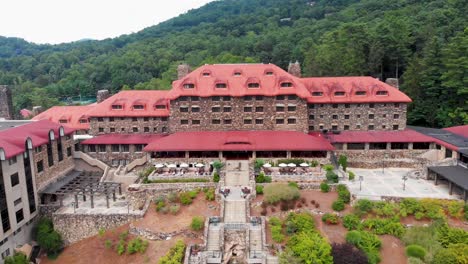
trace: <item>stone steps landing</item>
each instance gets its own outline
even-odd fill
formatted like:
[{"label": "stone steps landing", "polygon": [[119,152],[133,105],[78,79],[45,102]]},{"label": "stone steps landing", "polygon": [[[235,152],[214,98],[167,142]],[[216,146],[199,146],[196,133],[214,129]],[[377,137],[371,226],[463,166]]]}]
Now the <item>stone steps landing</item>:
[{"label": "stone steps landing", "polygon": [[225,201],[224,214],[224,222],[227,223],[245,223],[246,221],[246,205],[244,200],[227,200]]},{"label": "stone steps landing", "polygon": [[208,233],[207,250],[210,251],[219,251],[221,247],[220,242],[220,229],[219,227],[213,228],[214,227],[209,227]]}]

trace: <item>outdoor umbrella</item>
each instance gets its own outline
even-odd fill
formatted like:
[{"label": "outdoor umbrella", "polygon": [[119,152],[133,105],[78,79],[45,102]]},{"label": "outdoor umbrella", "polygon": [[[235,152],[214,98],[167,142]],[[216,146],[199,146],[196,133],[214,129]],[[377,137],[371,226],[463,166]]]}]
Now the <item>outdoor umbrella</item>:
[{"label": "outdoor umbrella", "polygon": [[284,163],[281,163],[277,166],[282,167],[287,167],[288,165]]},{"label": "outdoor umbrella", "polygon": [[296,164],[292,163],[290,163],[286,166],[291,167],[296,167]]},{"label": "outdoor umbrella", "polygon": [[185,163],[181,163],[180,166],[182,168],[188,168],[189,166],[189,164]]},{"label": "outdoor umbrella", "polygon": [[170,164],[166,166],[169,168],[176,168],[177,167],[176,164]]},{"label": "outdoor umbrella", "polygon": [[206,166],[203,164],[199,163],[194,166],[200,168]]},{"label": "outdoor umbrella", "polygon": [[162,168],[165,166],[162,164],[155,164],[155,167],[158,168]]},{"label": "outdoor umbrella", "polygon": [[268,163],[267,163],[263,165],[263,167],[268,168],[272,167],[272,165]]},{"label": "outdoor umbrella", "polygon": [[309,164],[305,163],[301,163],[300,166],[303,167],[309,167]]}]

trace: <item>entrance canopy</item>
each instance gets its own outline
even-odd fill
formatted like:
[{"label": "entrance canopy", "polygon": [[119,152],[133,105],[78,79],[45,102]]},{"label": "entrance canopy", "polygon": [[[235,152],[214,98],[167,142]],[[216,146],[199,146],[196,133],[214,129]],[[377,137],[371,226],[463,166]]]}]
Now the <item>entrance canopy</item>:
[{"label": "entrance canopy", "polygon": [[316,136],[294,131],[202,131],[198,132],[179,132],[153,141],[143,149],[149,152],[184,151],[329,151],[335,149],[323,136],[317,135]]},{"label": "entrance canopy", "polygon": [[468,191],[468,169],[464,167],[460,166],[435,166],[433,167],[428,167],[428,170],[433,172],[449,181],[463,189],[464,191]]}]

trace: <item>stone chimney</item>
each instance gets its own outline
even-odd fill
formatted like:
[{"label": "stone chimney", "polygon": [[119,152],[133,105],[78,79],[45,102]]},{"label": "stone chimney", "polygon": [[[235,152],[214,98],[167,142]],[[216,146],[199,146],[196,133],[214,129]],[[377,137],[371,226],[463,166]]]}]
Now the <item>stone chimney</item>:
[{"label": "stone chimney", "polygon": [[33,106],[32,111],[33,116],[35,116],[42,112],[43,110],[42,106]]},{"label": "stone chimney", "polygon": [[188,75],[191,71],[190,66],[187,64],[180,64],[177,69],[178,77],[179,80],[183,78]]},{"label": "stone chimney", "polygon": [[288,69],[288,73],[290,73],[292,75],[300,78],[301,76],[301,67],[299,62],[297,61],[294,63],[289,63]]},{"label": "stone chimney", "polygon": [[399,89],[399,82],[398,78],[387,78],[385,82],[385,83],[398,89]]},{"label": "stone chimney", "polygon": [[99,90],[97,93],[96,100],[97,98],[97,103],[101,103],[102,102],[111,96],[110,95],[110,94],[108,90]]},{"label": "stone chimney", "polygon": [[8,120],[14,119],[13,105],[12,100],[12,96],[11,91],[8,86],[4,85],[0,85],[0,118],[2,118]]}]

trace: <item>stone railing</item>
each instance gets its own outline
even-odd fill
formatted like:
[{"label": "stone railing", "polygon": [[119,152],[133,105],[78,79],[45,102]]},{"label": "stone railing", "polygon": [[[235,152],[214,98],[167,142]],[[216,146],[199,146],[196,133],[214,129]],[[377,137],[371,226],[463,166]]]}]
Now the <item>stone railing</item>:
[{"label": "stone railing", "polygon": [[205,179],[211,181],[212,179],[212,175],[197,175],[193,173],[186,173],[182,175],[177,175],[165,174],[163,175],[153,174],[149,176],[148,177],[149,180],[168,180],[187,179]]},{"label": "stone railing", "polygon": [[96,167],[100,168],[103,172],[103,174],[100,181],[103,182],[107,177],[110,167],[103,162],[97,159],[93,158],[87,154],[80,151],[75,151],[73,157],[77,159],[80,159],[84,161],[90,165]]},{"label": "stone railing", "polygon": [[135,167],[144,165],[145,164],[148,162],[148,155],[145,155],[141,158],[139,158],[134,160],[125,167],[125,172],[129,172],[133,170]]}]

